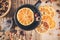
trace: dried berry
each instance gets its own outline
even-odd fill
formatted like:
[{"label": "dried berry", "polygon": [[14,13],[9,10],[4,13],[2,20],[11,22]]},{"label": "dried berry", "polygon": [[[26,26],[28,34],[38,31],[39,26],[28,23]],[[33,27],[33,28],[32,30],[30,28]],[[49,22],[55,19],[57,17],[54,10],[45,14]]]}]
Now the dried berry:
[{"label": "dried berry", "polygon": [[19,33],[24,36],[24,32],[22,31]]},{"label": "dried berry", "polygon": [[60,7],[60,3],[56,3],[58,4],[56,5]]},{"label": "dried berry", "polygon": [[1,35],[0,38],[2,37]]},{"label": "dried berry", "polygon": [[38,17],[38,15],[39,14],[35,13],[35,17]]},{"label": "dried berry", "polygon": [[59,12],[59,10],[56,10],[56,12]]},{"label": "dried berry", "polygon": [[8,2],[5,3],[7,7],[8,3]]},{"label": "dried berry", "polygon": [[0,17],[2,14],[0,10],[0,12]]},{"label": "dried berry", "polygon": [[57,11],[59,15],[60,14],[60,10],[56,10],[56,13]]},{"label": "dried berry", "polygon": [[44,3],[48,3],[50,1],[48,0]]},{"label": "dried berry", "polygon": [[7,11],[5,11],[5,10],[1,10],[2,13]]},{"label": "dried berry", "polygon": [[8,8],[9,7],[5,7],[6,12]]},{"label": "dried berry", "polygon": [[57,34],[57,36],[60,36],[60,34]]}]

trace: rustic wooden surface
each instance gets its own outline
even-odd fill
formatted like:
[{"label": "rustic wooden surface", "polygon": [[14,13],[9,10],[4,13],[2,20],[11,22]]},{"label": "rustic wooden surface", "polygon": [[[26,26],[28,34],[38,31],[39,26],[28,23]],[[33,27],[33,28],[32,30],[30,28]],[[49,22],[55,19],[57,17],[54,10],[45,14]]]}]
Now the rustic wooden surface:
[{"label": "rustic wooden surface", "polygon": [[[44,35],[42,35],[38,33],[35,30],[32,30],[32,31],[25,31],[27,35],[26,35],[26,39],[25,40],[31,40],[29,39],[31,34],[32,34],[32,40],[60,40],[60,36],[58,37],[58,36],[56,36],[56,33],[55,36],[54,35],[49,35],[49,33],[47,33],[46,35],[44,34]],[[14,15],[18,7],[19,8],[21,5],[23,5],[23,4],[31,4],[34,5],[38,0],[12,0],[12,6],[11,6],[11,11],[10,11],[10,14],[8,16],[11,15],[10,17]],[[60,32],[59,30],[58,32]],[[44,37],[45,35],[46,37]],[[14,10],[14,11],[13,10]],[[49,35],[49,36],[48,35]]]},{"label": "rustic wooden surface", "polygon": [[[31,31],[27,31],[21,30],[24,31],[26,33],[25,40],[30,40],[30,37],[32,37],[32,39],[31,40],[60,40],[60,36],[56,36],[55,34],[49,35],[49,33],[44,34],[40,34],[35,31],[35,29]],[[9,17],[14,17],[14,14],[16,13],[17,7],[18,9],[21,5],[26,4],[30,4],[34,5],[38,0],[21,0],[23,1],[19,0],[11,0],[12,2],[11,9],[8,15],[6,16]],[[56,32],[60,32],[60,30],[58,31]],[[52,33],[54,32],[52,31],[51,31]],[[15,27],[14,25],[13,28]],[[21,40],[23,40],[22,38]],[[31,35],[32,35],[33,36],[31,36]],[[55,36],[54,37],[54,35],[55,35]],[[24,36],[23,35],[23,37],[24,37]]]}]

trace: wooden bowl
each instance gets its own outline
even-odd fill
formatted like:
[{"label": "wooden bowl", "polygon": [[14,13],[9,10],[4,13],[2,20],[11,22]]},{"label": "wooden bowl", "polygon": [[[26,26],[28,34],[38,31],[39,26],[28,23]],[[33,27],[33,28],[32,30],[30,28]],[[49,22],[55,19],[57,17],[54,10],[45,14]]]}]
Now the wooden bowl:
[{"label": "wooden bowl", "polygon": [[4,14],[0,16],[0,18],[6,16],[10,10],[11,6],[11,0],[9,0],[9,5],[7,10]]}]

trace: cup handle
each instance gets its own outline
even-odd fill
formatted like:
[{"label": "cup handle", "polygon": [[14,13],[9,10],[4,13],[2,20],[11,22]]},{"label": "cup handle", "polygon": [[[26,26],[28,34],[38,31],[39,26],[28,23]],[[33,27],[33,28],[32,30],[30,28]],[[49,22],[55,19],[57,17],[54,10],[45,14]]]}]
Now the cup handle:
[{"label": "cup handle", "polygon": [[41,0],[38,0],[34,6],[36,6],[38,8],[41,3]]}]

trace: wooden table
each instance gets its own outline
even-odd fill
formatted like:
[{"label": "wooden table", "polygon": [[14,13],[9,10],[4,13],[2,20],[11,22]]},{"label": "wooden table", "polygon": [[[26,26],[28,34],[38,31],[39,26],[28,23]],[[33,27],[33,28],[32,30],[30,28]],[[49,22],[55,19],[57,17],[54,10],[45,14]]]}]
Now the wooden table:
[{"label": "wooden table", "polygon": [[[35,31],[35,29],[30,31],[25,31],[21,29],[21,30],[19,28],[16,28],[19,29],[18,32],[19,32],[19,30],[21,31],[24,31],[25,32],[26,36],[23,36],[21,38],[24,38],[24,40],[29,40],[32,39],[32,40],[60,40],[60,36],[59,37],[54,34],[53,31],[50,31],[48,33],[45,33],[45,34],[40,34]],[[16,13],[16,11],[20,6],[24,4],[31,4],[34,5],[38,0],[23,0],[21,1],[21,0],[11,0],[12,1],[11,9],[8,15],[7,15],[7,17],[14,17],[14,15]],[[14,26],[12,28],[18,27],[16,25],[13,24]],[[51,35],[48,34],[52,32],[53,34]],[[60,30],[56,32],[60,32]],[[14,39],[14,40],[17,40],[17,39]],[[23,40],[23,39],[20,39]],[[55,30],[56,31],[56,30]],[[55,35],[55,36],[54,36]]]}]

